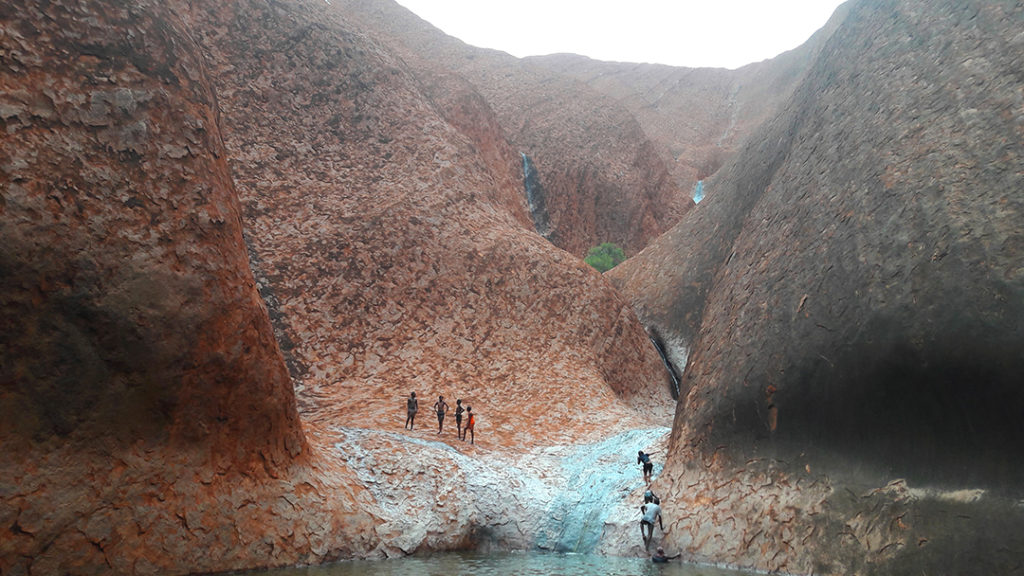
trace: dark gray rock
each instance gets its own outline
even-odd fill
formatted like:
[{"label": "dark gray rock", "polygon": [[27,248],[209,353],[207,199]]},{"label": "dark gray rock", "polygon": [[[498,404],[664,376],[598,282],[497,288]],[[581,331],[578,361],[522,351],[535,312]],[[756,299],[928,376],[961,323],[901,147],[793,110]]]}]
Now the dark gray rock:
[{"label": "dark gray rock", "polygon": [[[686,457],[718,455],[740,464],[752,456],[775,457],[784,471],[827,470],[836,486],[884,485],[890,478],[950,490],[977,489],[1003,503],[962,503],[959,514],[988,519],[971,525],[972,537],[958,539],[953,520],[916,503],[892,564],[916,571],[955,567],[955,573],[1004,572],[1021,553],[1019,500],[1024,472],[1019,456],[1024,441],[1024,213],[1024,72],[1024,7],[1018,2],[855,2],[782,114],[764,126],[708,185],[707,199],[672,231],[612,274],[666,341],[683,341],[690,355],[682,386],[689,396],[678,412],[673,436],[674,474],[683,478]],[[831,517],[841,527],[866,510],[837,504],[832,496]],[[803,552],[830,561],[841,545]],[[911,553],[914,536],[933,543],[927,553]],[[971,562],[979,540],[988,542],[985,562]]]}]

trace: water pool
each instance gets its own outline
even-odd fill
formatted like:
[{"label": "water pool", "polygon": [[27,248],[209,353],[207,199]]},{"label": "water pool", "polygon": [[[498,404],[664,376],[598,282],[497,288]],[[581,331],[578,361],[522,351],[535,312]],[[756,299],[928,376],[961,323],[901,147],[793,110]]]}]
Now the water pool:
[{"label": "water pool", "polygon": [[646,575],[669,576],[749,576],[756,573],[727,570],[713,567],[683,564],[677,561],[657,565],[646,558],[629,558],[580,554],[572,554],[512,552],[508,553],[444,553],[421,557],[417,556],[375,561],[349,561],[314,567],[276,569],[246,574],[264,574],[278,576],[443,576],[463,575],[484,576],[625,576]]}]

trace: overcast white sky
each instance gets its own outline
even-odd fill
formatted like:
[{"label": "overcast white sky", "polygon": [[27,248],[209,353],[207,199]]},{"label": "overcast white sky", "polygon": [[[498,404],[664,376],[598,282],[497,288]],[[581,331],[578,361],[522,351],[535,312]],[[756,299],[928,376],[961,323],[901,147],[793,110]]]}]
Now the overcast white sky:
[{"label": "overcast white sky", "polygon": [[580,54],[599,60],[660,63],[680,66],[733,68],[770,58],[798,46],[825,23],[842,0],[396,0],[401,4],[446,33],[475,46],[499,49],[518,57],[565,52]]}]

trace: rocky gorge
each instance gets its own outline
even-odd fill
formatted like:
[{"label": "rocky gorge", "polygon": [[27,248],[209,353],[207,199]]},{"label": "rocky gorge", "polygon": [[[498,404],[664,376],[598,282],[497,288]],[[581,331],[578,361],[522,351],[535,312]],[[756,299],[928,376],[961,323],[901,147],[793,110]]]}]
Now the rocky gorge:
[{"label": "rocky gorge", "polygon": [[[90,0],[0,5],[0,295],[0,527],[0,574],[196,573],[467,549],[545,549],[641,556],[636,509],[645,486],[634,463],[636,449],[660,453],[653,489],[665,499],[664,545],[695,561],[798,574],[1009,574],[1022,570],[1024,399],[1019,382],[1024,348],[1024,199],[1024,7],[1018,2],[852,0],[803,48],[733,72],[603,64],[564,55],[524,60],[463,45],[389,1],[186,0],[123,2]],[[438,394],[471,405],[479,420],[473,444],[457,439],[451,415],[439,435],[430,408]],[[588,245],[618,241],[632,258],[603,276],[580,261]],[[400,429],[412,390],[421,398],[415,430]],[[528,159],[544,202],[527,198]],[[695,207],[688,190],[704,179],[708,198]],[[677,392],[652,337],[680,377]]]}]

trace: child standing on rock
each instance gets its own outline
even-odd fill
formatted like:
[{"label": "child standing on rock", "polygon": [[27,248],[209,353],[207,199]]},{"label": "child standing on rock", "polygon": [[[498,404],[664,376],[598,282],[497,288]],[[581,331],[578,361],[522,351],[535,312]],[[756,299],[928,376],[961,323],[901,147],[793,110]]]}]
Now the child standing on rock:
[{"label": "child standing on rock", "polygon": [[444,401],[444,397],[439,395],[437,402],[435,402],[434,407],[437,415],[438,421],[438,434],[442,434],[443,422],[445,415],[449,408],[448,404]]},{"label": "child standing on rock", "polygon": [[475,437],[474,433],[475,421],[475,417],[472,412],[472,408],[467,406],[466,410],[467,416],[467,423],[465,428],[463,431],[461,438],[464,442],[467,431],[470,436],[471,444],[474,444]]},{"label": "child standing on rock", "polygon": [[407,401],[407,419],[404,427],[410,430],[413,430],[415,416],[418,410],[418,402],[415,392],[411,392],[409,399]]}]

